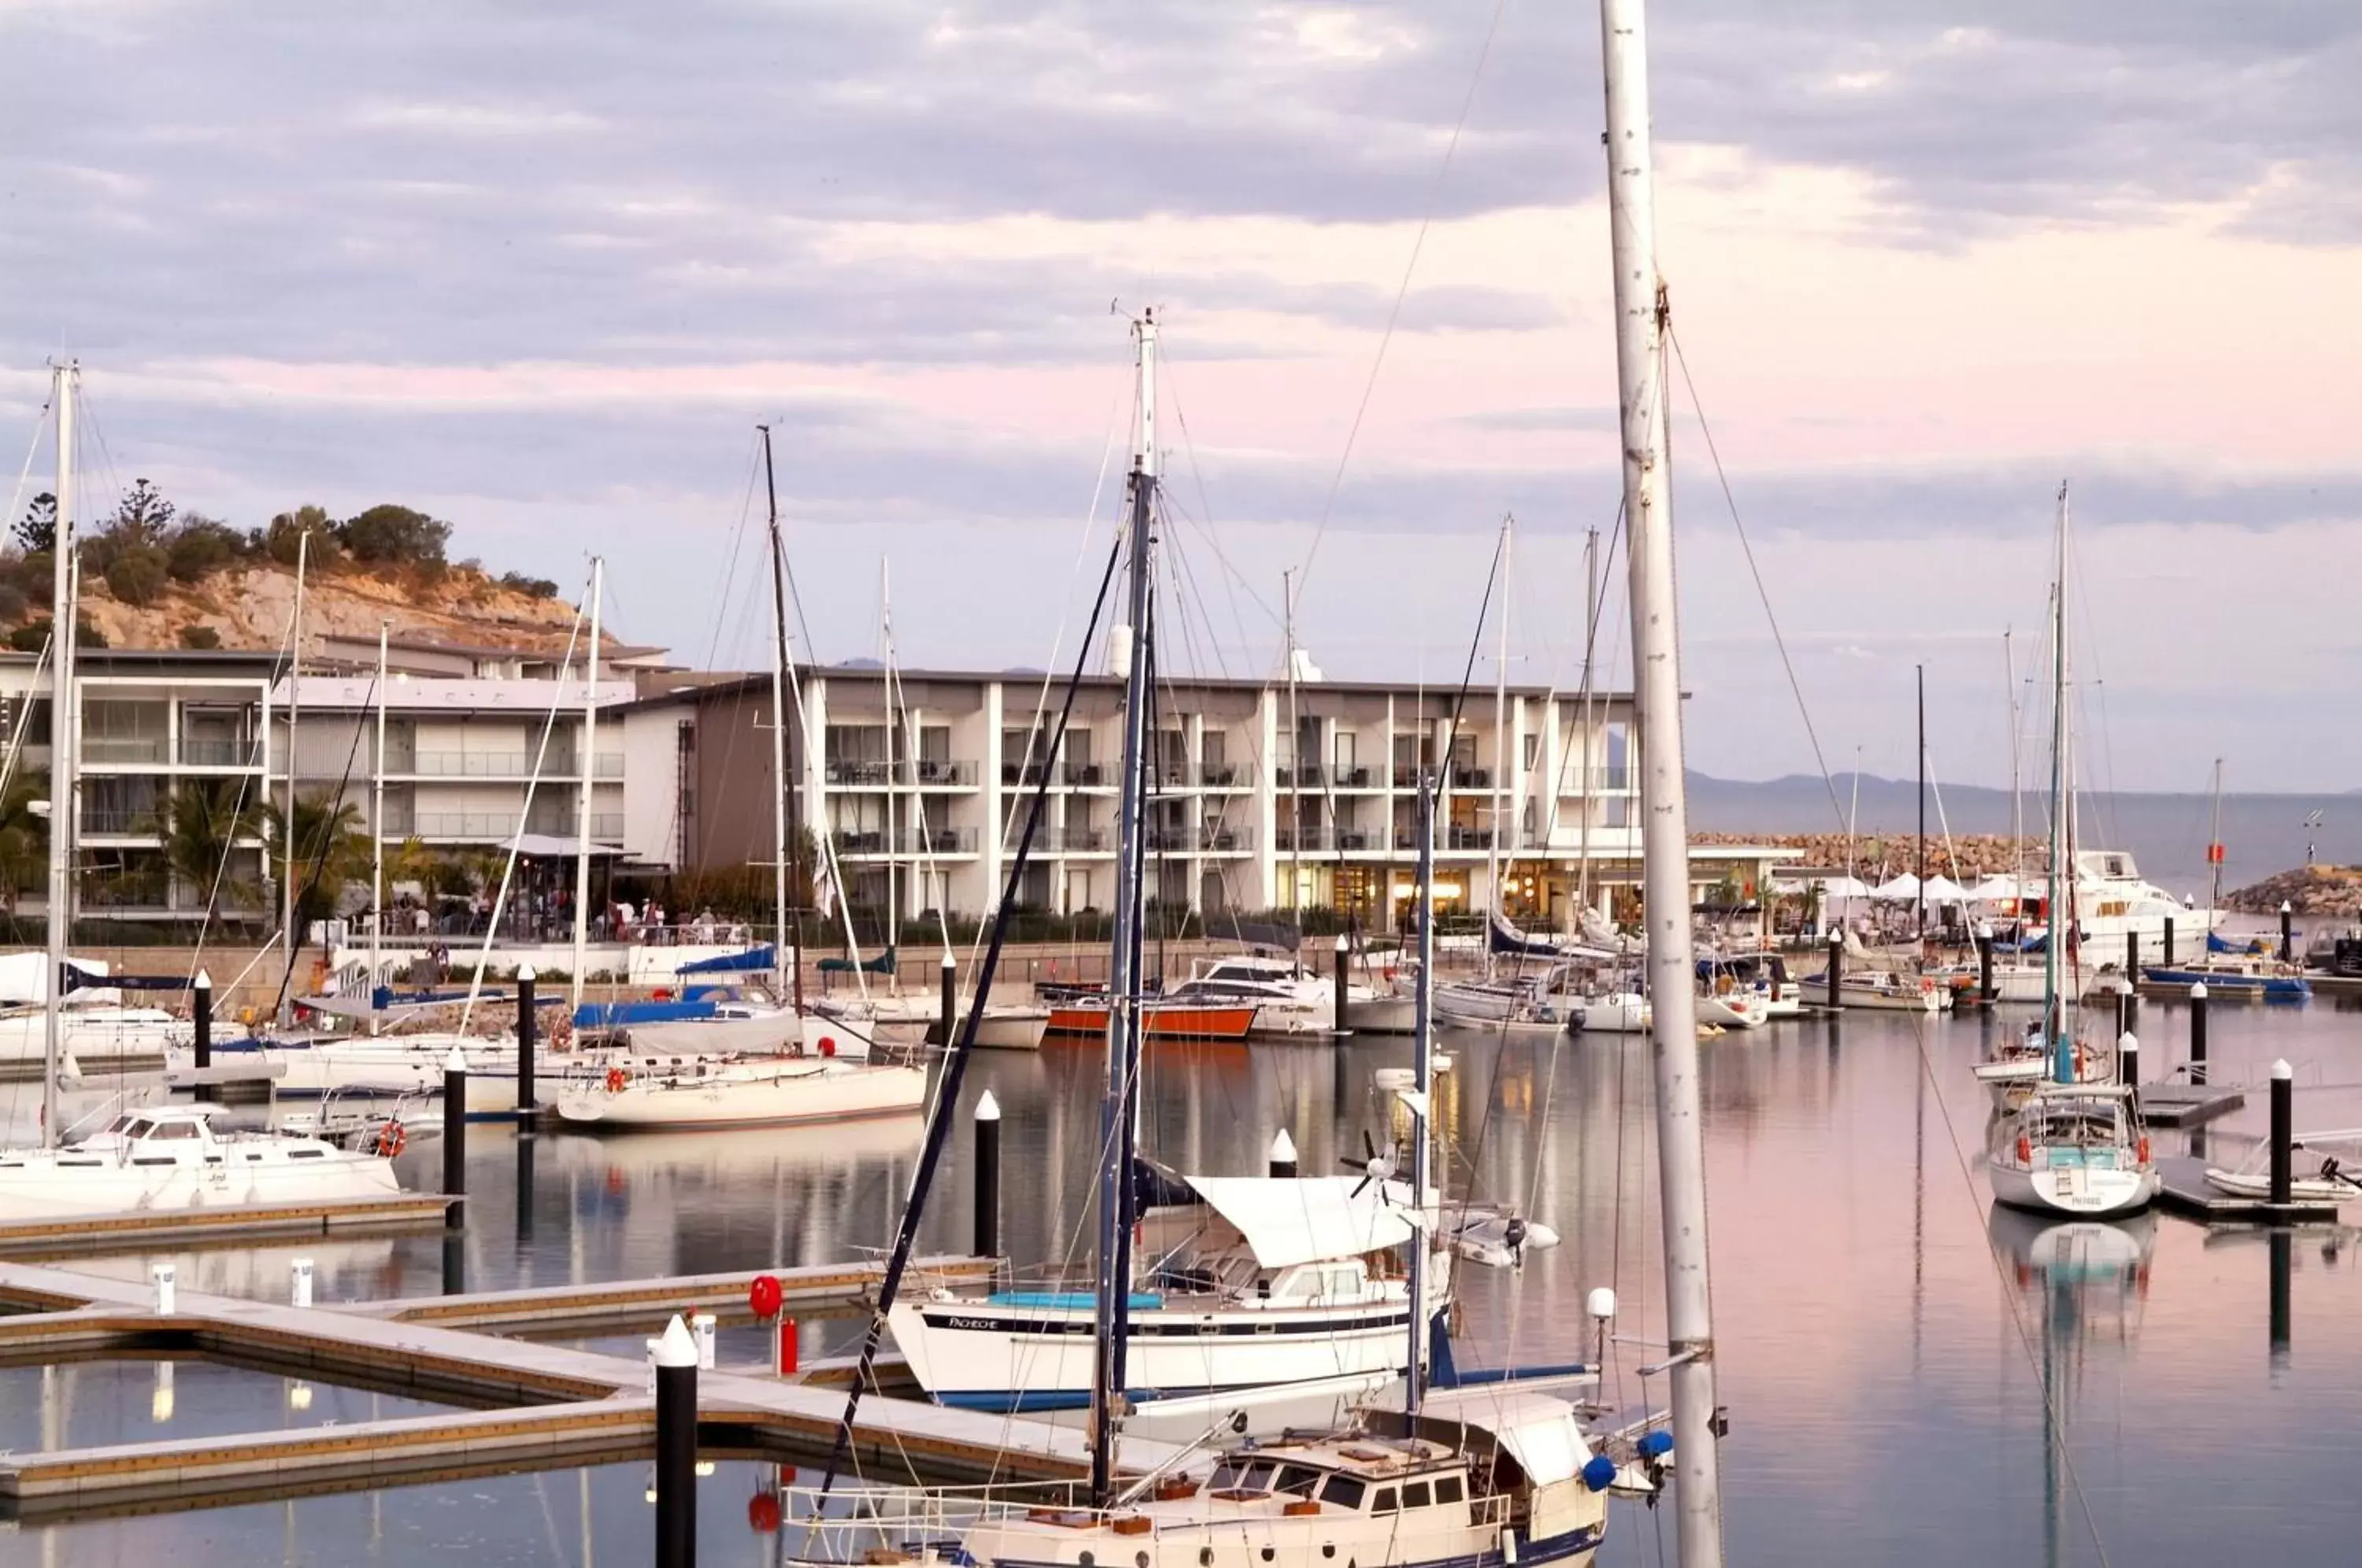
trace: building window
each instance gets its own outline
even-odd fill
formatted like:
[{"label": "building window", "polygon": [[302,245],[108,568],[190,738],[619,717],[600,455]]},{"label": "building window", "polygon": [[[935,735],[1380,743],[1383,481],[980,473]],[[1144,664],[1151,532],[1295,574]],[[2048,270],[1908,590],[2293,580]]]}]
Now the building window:
[{"label": "building window", "polygon": [[1524,768],[1529,773],[1539,766],[1540,735],[1529,733],[1523,738],[1522,756]]}]

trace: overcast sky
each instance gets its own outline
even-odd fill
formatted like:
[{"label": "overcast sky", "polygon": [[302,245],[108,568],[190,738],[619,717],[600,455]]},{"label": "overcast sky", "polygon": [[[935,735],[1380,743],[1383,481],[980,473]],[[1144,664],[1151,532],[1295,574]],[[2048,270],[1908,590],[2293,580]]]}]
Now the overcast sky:
[{"label": "overcast sky", "polygon": [[[145,474],[186,506],[249,525],[307,500],[340,514],[398,499],[454,521],[458,553],[578,583],[594,549],[610,561],[609,624],[698,664],[761,662],[764,604],[742,528],[756,512],[755,423],[772,422],[799,591],[819,657],[876,653],[882,562],[906,664],[1043,667],[1078,621],[1117,498],[1131,370],[1124,312],[1164,314],[1175,601],[1169,665],[1239,674],[1276,669],[1283,571],[1304,572],[1299,639],[1335,675],[1457,680],[1500,516],[1516,513],[1512,678],[1576,680],[1584,529],[1612,527],[1617,506],[1595,7],[1513,0],[1486,4],[1048,4],[296,5],[266,0],[0,0],[0,433],[23,453],[53,353],[84,363],[98,502]],[[1828,766],[1910,771],[1913,666],[1926,664],[1938,778],[2003,782],[2010,770],[2003,631],[2025,666],[2044,613],[2054,489],[2076,483],[2076,638],[2091,758],[2119,786],[2201,789],[2217,754],[2238,790],[2362,785],[2362,8],[2341,1],[1668,0],[1652,12],[1663,261],[1697,397],[1675,437],[1692,764],[1738,778],[1813,769],[1814,748],[1771,635],[1775,617]],[[1771,602],[1767,619],[1703,437],[1710,428]],[[1374,384],[1371,372],[1407,268],[1410,288]]]}]

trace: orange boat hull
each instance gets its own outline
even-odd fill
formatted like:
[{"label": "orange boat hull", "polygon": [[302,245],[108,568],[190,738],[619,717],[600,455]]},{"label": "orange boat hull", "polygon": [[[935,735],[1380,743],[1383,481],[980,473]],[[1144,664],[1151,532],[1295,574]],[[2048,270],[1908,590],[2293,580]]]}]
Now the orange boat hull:
[{"label": "orange boat hull", "polygon": [[[1142,1010],[1144,1034],[1149,1038],[1237,1041],[1245,1039],[1252,1028],[1256,1010],[1253,1007],[1151,1006]],[[1104,1035],[1109,1025],[1109,1010],[1103,1005],[1077,1004],[1053,1007],[1046,1028],[1052,1033]]]}]

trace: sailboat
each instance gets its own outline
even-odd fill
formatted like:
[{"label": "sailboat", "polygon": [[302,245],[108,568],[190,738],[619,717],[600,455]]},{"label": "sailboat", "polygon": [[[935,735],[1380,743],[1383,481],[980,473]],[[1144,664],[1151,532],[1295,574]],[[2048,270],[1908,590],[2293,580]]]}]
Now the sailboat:
[{"label": "sailboat", "polygon": [[0,1217],[48,1218],[149,1208],[387,1195],[399,1191],[389,1154],[378,1150],[348,1151],[315,1139],[269,1132],[232,1133],[215,1126],[215,1107],[127,1110],[88,1137],[60,1143],[58,1082],[63,1066],[65,943],[73,899],[72,845],[79,806],[79,713],[73,679],[76,624],[73,440],[79,369],[69,361],[54,368],[52,403],[57,421],[57,522],[50,672],[51,777],[47,909],[48,945],[42,1013],[46,1035],[39,1145],[32,1148],[0,1148]]},{"label": "sailboat", "polygon": [[2301,965],[2280,960],[2256,947],[2241,952],[2213,933],[2220,903],[2222,873],[2226,856],[2221,834],[2223,762],[2218,756],[2213,764],[2213,823],[2208,848],[2211,882],[2205,914],[2206,949],[2194,958],[2179,964],[2144,966],[2139,977],[2145,985],[2158,988],[2184,988],[2202,983],[2210,993],[2261,998],[2267,1000],[2302,1000],[2312,991]]},{"label": "sailboat", "polygon": [[[2046,1076],[2033,1083],[2015,1110],[2000,1120],[1988,1158],[1989,1179],[1997,1203],[2037,1211],[2097,1218],[2139,1212],[2154,1201],[2161,1183],[2138,1120],[2136,1092],[2130,1086],[2093,1079],[2092,1054],[2075,1039],[2070,1022],[2059,943],[2045,944],[2045,987],[2039,1046],[2047,1065]],[[2070,507],[2068,488],[2062,483],[2058,496],[2057,574],[2053,597],[2052,741],[2047,906],[2056,911],[2072,860],[2067,624]]]}]

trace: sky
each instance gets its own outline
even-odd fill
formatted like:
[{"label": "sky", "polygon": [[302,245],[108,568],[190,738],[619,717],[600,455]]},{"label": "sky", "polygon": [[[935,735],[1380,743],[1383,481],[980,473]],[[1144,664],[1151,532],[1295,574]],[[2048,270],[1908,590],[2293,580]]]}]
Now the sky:
[{"label": "sky", "polygon": [[[1585,530],[1613,531],[1617,505],[1596,8],[1579,4],[798,3],[294,5],[273,0],[0,0],[0,463],[33,443],[51,356],[83,363],[96,505],[146,475],[185,507],[248,525],[306,501],[340,514],[398,500],[454,522],[456,552],[574,584],[603,556],[609,628],[701,666],[765,662],[757,423],[770,424],[806,653],[829,660],[894,651],[910,667],[1037,668],[1071,658],[1120,496],[1135,313],[1163,319],[1170,669],[1276,672],[1291,572],[1298,641],[1330,675],[1436,682],[1492,681],[1497,625],[1478,619],[1502,517],[1512,513],[1507,670],[1521,683],[1580,679]],[[2013,704],[2041,650],[2058,484],[2073,481],[2071,635],[2079,712],[2119,786],[2201,790],[2217,755],[2235,790],[2362,786],[2362,465],[2353,437],[2362,309],[2362,9],[2335,1],[1667,0],[1650,13],[1661,256],[1686,370],[1673,439],[1690,764],[1727,778],[1913,766],[1914,670],[1925,666],[1931,756],[1942,780],[2005,782]],[[1618,557],[1598,637],[1603,680],[1629,665]]]}]

